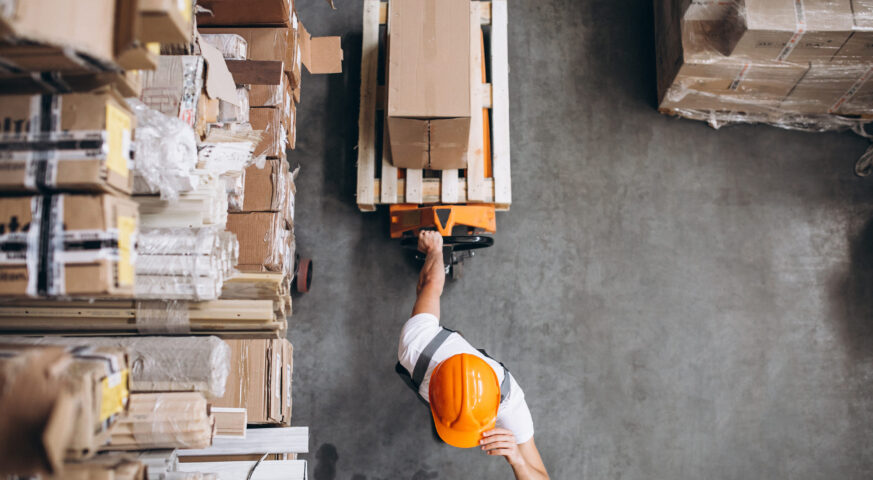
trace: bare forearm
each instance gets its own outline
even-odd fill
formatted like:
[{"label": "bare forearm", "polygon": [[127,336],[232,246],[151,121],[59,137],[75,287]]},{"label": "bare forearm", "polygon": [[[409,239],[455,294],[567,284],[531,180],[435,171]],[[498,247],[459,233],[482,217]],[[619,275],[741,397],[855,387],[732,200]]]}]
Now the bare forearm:
[{"label": "bare forearm", "polygon": [[444,286],[445,278],[445,271],[442,253],[438,253],[431,252],[427,256],[421,271],[417,291],[419,296],[425,288],[433,288],[437,293],[437,295],[441,295]]},{"label": "bare forearm", "polygon": [[528,464],[522,465],[511,465],[514,474],[517,480],[549,480],[549,476],[545,471],[541,471]]}]

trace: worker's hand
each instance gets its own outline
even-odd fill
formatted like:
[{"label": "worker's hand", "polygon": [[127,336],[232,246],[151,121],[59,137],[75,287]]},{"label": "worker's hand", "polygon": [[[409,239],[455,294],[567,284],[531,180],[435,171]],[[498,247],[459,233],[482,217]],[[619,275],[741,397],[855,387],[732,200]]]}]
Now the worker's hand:
[{"label": "worker's hand", "polygon": [[525,461],[520,451],[515,437],[513,433],[506,429],[496,428],[483,433],[483,437],[480,441],[480,445],[483,451],[488,455],[495,455],[505,457],[509,464],[514,467],[523,465]]},{"label": "worker's hand", "polygon": [[443,238],[438,232],[430,230],[422,230],[419,235],[418,250],[426,255],[433,253],[442,254],[443,242]]}]

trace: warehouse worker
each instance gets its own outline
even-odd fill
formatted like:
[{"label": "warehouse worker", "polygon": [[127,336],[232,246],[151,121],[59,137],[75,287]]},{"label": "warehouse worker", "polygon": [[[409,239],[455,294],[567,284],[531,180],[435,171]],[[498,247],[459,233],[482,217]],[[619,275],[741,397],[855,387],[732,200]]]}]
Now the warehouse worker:
[{"label": "warehouse worker", "polygon": [[532,418],[521,389],[505,367],[482,351],[475,349],[460,334],[439,325],[440,300],[445,280],[442,236],[434,231],[422,231],[419,237],[419,249],[426,257],[417,288],[417,297],[412,316],[403,327],[399,345],[397,371],[422,400],[429,404],[435,428],[440,438],[450,445],[461,448],[479,447],[489,455],[502,456],[508,461],[517,479],[549,479],[548,475],[533,438],[534,431]]}]

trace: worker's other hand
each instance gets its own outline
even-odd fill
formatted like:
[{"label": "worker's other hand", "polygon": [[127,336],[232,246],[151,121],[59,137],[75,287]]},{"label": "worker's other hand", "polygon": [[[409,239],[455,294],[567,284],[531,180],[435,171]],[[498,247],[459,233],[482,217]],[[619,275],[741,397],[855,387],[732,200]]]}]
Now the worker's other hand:
[{"label": "worker's other hand", "polygon": [[511,466],[521,466],[524,462],[524,458],[520,451],[515,437],[513,433],[506,429],[496,428],[483,433],[483,436],[480,442],[481,449],[488,455],[504,456]]},{"label": "worker's other hand", "polygon": [[442,254],[443,243],[443,239],[439,232],[428,230],[422,230],[419,235],[418,250],[427,255],[434,253]]}]

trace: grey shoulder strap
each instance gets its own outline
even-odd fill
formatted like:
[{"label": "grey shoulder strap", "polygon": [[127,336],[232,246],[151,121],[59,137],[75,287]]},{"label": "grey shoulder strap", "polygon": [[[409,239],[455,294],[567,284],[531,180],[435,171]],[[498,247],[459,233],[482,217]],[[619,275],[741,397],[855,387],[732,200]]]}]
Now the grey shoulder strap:
[{"label": "grey shoulder strap", "polygon": [[453,332],[448,329],[442,328],[438,334],[431,340],[419,356],[412,373],[412,383],[416,390],[418,390],[423,380],[434,354],[439,348]]}]

